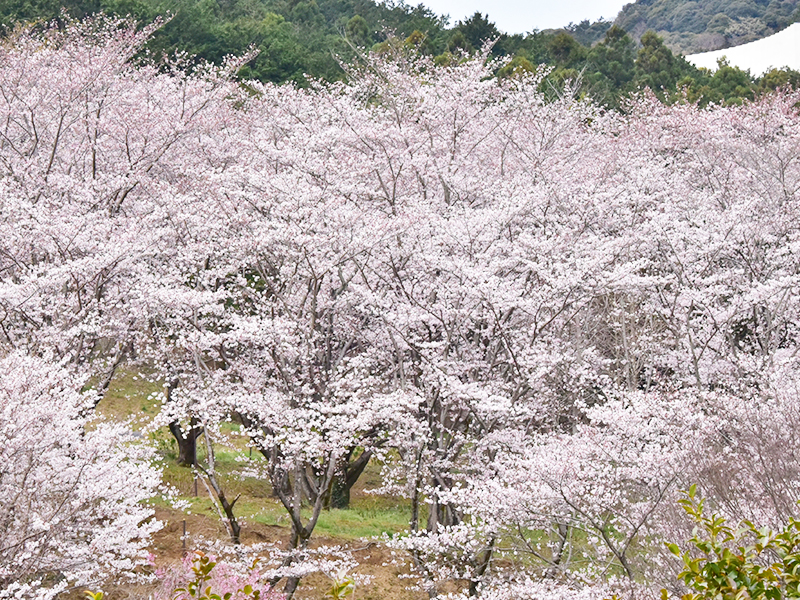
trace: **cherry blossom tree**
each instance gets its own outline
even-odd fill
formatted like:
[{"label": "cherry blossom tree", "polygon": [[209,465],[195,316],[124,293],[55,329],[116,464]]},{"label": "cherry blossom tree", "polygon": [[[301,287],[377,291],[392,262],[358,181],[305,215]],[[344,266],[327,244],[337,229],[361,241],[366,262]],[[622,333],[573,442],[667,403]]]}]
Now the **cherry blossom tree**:
[{"label": "cherry blossom tree", "polygon": [[14,353],[0,359],[0,457],[3,466],[0,470],[0,520],[4,533],[0,548],[0,598],[50,598],[77,585],[98,585],[113,576],[134,578],[136,566],[145,564],[150,535],[161,527],[153,518],[153,510],[141,502],[153,496],[160,481],[160,471],[152,465],[153,455],[133,441],[125,424],[91,420],[88,416],[96,399],[95,392],[79,392],[82,383],[57,366],[40,359]]},{"label": "cherry blossom tree", "polygon": [[[224,125],[236,88],[229,78],[238,63],[184,73],[178,64],[166,65],[166,72],[133,60],[158,23],[140,30],[131,22],[100,17],[60,29],[19,30],[3,41],[0,82],[3,128],[0,137],[0,193],[2,242],[0,252],[1,353],[19,356],[34,381],[39,370],[43,381],[69,377],[59,370],[66,367],[76,378],[65,387],[64,407],[43,388],[18,399],[23,392],[10,387],[4,407],[21,417],[24,403],[41,403],[30,408],[37,429],[52,418],[54,431],[42,430],[43,439],[30,435],[26,453],[63,452],[64,475],[52,477],[52,489],[41,495],[53,508],[10,504],[9,527],[38,527],[29,540],[36,547],[16,554],[26,537],[7,537],[6,558],[21,561],[2,576],[33,588],[37,580],[61,571],[68,581],[99,581],[103,574],[133,568],[137,562],[121,560],[144,547],[152,525],[135,529],[149,512],[135,503],[153,492],[153,472],[130,451],[129,462],[111,441],[124,430],[104,427],[92,435],[93,413],[118,365],[133,354],[150,331],[153,282],[163,280],[171,249],[180,235],[181,184],[208,159],[201,136]],[[87,383],[94,374],[98,393],[71,399],[68,390]],[[75,467],[69,466],[69,445],[85,444],[87,451],[73,455]],[[8,477],[25,476],[25,466],[13,464]],[[100,506],[104,485],[110,490],[109,507]],[[75,529],[85,528],[83,549],[75,538]],[[119,529],[120,538],[107,542],[109,527]],[[130,478],[130,499],[118,487]],[[61,543],[55,521],[62,522],[66,538]],[[13,492],[23,498],[30,491],[26,488]],[[52,545],[46,532],[48,527],[54,532]],[[23,431],[14,431],[19,445]],[[123,557],[113,563],[113,552]],[[56,440],[63,434],[64,448]],[[59,501],[66,512],[58,513]]]}]

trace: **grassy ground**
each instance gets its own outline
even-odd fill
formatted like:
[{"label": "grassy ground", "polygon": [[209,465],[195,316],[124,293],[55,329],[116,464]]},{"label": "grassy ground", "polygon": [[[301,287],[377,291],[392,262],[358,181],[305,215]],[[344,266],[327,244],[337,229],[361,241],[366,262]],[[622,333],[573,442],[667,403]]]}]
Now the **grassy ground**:
[{"label": "grassy ground", "polygon": [[[183,530],[185,524],[188,536],[186,550],[190,551],[198,538],[227,540],[227,535],[211,498],[201,482],[196,485],[192,470],[176,464],[176,443],[165,427],[152,432],[148,427],[161,405],[156,395],[161,386],[132,371],[119,371],[98,409],[103,418],[129,421],[132,429],[143,431],[155,445],[164,462],[164,481],[178,490],[179,499],[189,503],[185,510],[177,510],[164,500],[155,500],[156,517],[166,525],[154,538],[152,549],[157,565],[166,566],[179,560],[184,553]],[[407,529],[411,507],[407,500],[365,493],[380,483],[380,467],[371,464],[353,490],[350,509],[323,511],[312,537],[319,543],[343,546],[352,550],[360,565],[357,572],[373,577],[371,583],[357,589],[355,597],[359,600],[417,600],[428,596],[408,589],[409,580],[399,577],[405,570],[392,564],[391,552],[372,541],[385,533],[394,533]],[[244,465],[261,458],[246,447],[246,439],[236,435],[237,426],[231,423],[222,429],[229,435],[229,443],[215,449],[219,480],[229,498],[242,494],[236,506],[236,516],[241,519],[243,543],[265,542],[280,543],[288,539],[290,530],[286,513],[279,501],[273,497],[268,482],[239,475]],[[331,583],[324,576],[313,576],[304,580],[296,596],[301,600],[323,598]],[[110,592],[109,598],[147,597],[146,590],[119,589]],[[205,463],[205,448],[199,443],[199,463]]]}]

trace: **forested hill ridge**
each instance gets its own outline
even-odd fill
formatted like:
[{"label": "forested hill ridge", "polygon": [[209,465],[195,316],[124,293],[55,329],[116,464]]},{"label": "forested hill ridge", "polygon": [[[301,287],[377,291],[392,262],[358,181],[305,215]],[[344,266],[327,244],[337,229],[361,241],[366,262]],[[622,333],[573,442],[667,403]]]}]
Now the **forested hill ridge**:
[{"label": "forested hill ridge", "polygon": [[121,16],[130,15],[141,23],[148,23],[161,16],[172,15],[171,20],[155,34],[148,47],[157,52],[178,50],[217,63],[229,54],[240,55],[253,45],[259,52],[257,58],[248,65],[242,76],[279,83],[289,81],[306,84],[306,75],[333,81],[344,76],[336,57],[347,60],[351,54],[350,44],[369,47],[385,38],[388,30],[404,38],[416,30],[424,32],[427,46],[437,49],[446,46],[446,22],[424,7],[410,7],[403,4],[376,3],[372,0],[9,0],[0,4],[0,25],[7,27],[19,22],[58,19],[64,10],[70,17],[79,19],[97,12]]},{"label": "forested hill ridge", "polygon": [[[791,19],[798,0],[750,0],[690,2],[675,0],[641,0],[624,8],[614,25],[607,21],[574,23],[560,30],[534,31],[525,35],[506,35],[499,31],[489,17],[480,13],[453,24],[424,7],[397,2],[376,2],[372,0],[6,0],[0,3],[0,25],[8,30],[18,24],[69,17],[80,19],[97,12],[132,17],[144,25],[168,14],[172,18],[153,36],[148,47],[155,56],[180,51],[218,64],[226,55],[241,55],[254,47],[259,53],[240,71],[240,77],[278,83],[291,81],[303,86],[312,78],[334,81],[346,77],[340,63],[352,61],[359,49],[385,50],[389,44],[404,45],[408,50],[433,56],[442,65],[478,50],[486,39],[496,40],[492,52],[497,57],[510,57],[511,63],[499,70],[498,76],[508,76],[546,64],[553,68],[546,85],[559,90],[566,79],[579,83],[579,91],[610,107],[619,107],[623,97],[648,86],[666,101],[687,98],[704,103],[739,103],[769,89],[800,81],[800,74],[789,71],[774,71],[759,79],[728,66],[714,73],[697,69],[671,50],[662,36],[670,40],[700,28],[689,16],[719,9],[710,21],[718,24],[728,18],[730,32],[735,30],[734,23],[751,23],[769,17],[775,28]],[[647,26],[662,33],[643,31]]]},{"label": "forested hill ridge", "polygon": [[637,38],[649,30],[655,31],[673,51],[689,54],[744,44],[768,36],[785,28],[798,18],[798,0],[638,0],[625,6],[618,15],[615,23]]}]

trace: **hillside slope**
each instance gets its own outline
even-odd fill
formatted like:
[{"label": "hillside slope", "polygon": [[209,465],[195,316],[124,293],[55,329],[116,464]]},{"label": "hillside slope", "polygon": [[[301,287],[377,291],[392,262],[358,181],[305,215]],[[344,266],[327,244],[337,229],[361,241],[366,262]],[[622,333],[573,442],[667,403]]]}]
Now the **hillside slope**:
[{"label": "hillside slope", "polygon": [[615,23],[637,38],[649,30],[656,31],[672,50],[688,54],[736,46],[766,37],[783,29],[796,20],[799,0],[637,0],[621,9]]},{"label": "hillside slope", "polygon": [[719,59],[725,59],[727,63],[743,70],[748,70],[754,75],[760,75],[774,68],[788,67],[795,70],[800,70],[800,23],[795,23],[788,28],[772,36],[740,46],[687,56],[687,60],[698,67],[703,67],[716,70]]}]

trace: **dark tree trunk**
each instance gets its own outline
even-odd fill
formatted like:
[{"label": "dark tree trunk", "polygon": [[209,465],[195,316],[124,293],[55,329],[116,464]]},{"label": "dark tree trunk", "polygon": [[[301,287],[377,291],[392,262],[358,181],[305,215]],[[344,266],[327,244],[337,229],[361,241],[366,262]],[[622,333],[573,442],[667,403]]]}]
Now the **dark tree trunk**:
[{"label": "dark tree trunk", "polygon": [[[188,431],[184,431],[181,427],[180,422],[174,421],[169,424],[169,429],[176,441],[178,448],[177,464],[181,466],[196,466],[197,462],[197,439],[202,433],[202,428],[195,417],[191,417]],[[177,378],[171,379],[166,387],[166,403],[170,402],[173,390],[178,386],[179,382]]]},{"label": "dark tree trunk", "polygon": [[344,461],[332,483],[328,505],[328,508],[341,509],[348,509],[350,505],[350,494],[351,490],[365,469],[373,453],[372,450],[365,450],[354,460],[350,462],[352,451]]},{"label": "dark tree trunk", "polygon": [[195,418],[190,419],[190,429],[184,432],[181,427],[178,421],[170,422],[169,429],[177,443],[178,449],[177,463],[182,466],[193,466],[196,464],[197,448],[197,438],[202,434],[202,427],[199,426]]},{"label": "dark tree trunk", "polygon": [[437,532],[440,527],[451,527],[460,524],[462,520],[461,516],[461,512],[455,509],[450,504],[441,503],[438,497],[435,495],[427,501],[430,502],[429,506],[427,526],[426,527],[428,532]]},{"label": "dark tree trunk", "polygon": [[350,505],[350,488],[346,485],[343,477],[339,476],[334,479],[330,495],[330,499],[329,508],[334,509],[348,509]]},{"label": "dark tree trunk", "polygon": [[284,587],[284,594],[287,600],[291,600],[295,593],[301,578],[293,577],[288,578]]},{"label": "dark tree trunk", "polygon": [[493,536],[481,553],[477,553],[474,560],[475,574],[469,585],[469,596],[474,597],[478,595],[478,590],[482,579],[485,574],[492,559],[493,552],[496,539]]}]

